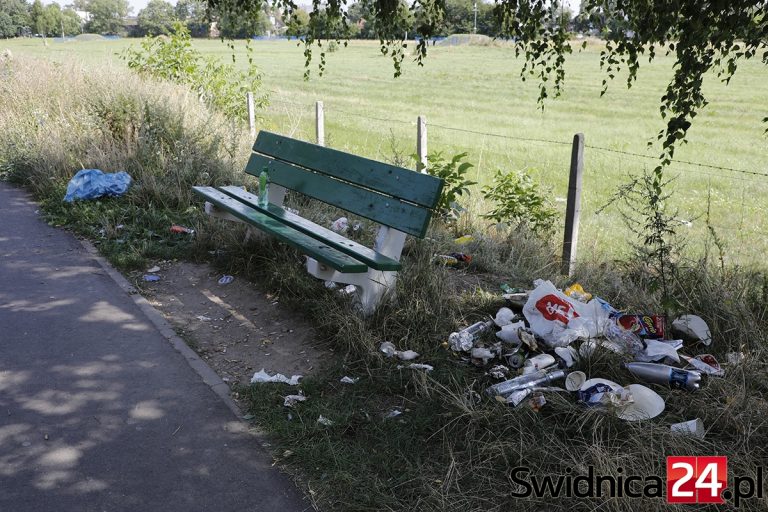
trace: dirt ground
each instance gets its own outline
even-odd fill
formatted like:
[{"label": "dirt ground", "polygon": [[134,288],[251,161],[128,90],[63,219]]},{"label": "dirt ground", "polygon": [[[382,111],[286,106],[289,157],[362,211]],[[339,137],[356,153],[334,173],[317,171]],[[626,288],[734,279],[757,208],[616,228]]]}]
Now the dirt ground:
[{"label": "dirt ground", "polygon": [[150,274],[161,277],[157,282],[140,282],[142,293],[153,306],[161,312],[178,333],[226,382],[247,384],[255,372],[263,368],[271,374],[278,372],[288,376],[309,374],[322,363],[323,352],[315,346],[315,334],[309,324],[293,311],[287,310],[276,299],[245,280],[237,277],[229,284],[222,285],[217,282],[222,275],[208,266],[184,262],[159,262],[160,271]]}]

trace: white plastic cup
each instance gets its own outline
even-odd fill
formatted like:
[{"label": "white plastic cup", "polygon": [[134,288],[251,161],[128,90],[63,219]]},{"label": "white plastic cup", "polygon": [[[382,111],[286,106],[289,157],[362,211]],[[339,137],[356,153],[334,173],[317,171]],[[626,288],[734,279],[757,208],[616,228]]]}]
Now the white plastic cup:
[{"label": "white plastic cup", "polygon": [[705,428],[702,420],[698,418],[695,419],[670,425],[672,432],[687,435],[694,435],[692,436],[703,438],[705,434]]},{"label": "white plastic cup", "polygon": [[565,382],[565,386],[566,390],[573,392],[578,391],[587,379],[585,373],[581,371],[573,371],[566,376]]}]

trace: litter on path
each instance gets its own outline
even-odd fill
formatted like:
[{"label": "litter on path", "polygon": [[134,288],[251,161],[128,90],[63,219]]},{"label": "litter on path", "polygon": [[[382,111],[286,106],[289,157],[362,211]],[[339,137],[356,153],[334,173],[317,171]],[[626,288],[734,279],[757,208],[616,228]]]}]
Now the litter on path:
[{"label": "litter on path", "polygon": [[269,375],[263,368],[260,371],[255,373],[250,382],[253,383],[284,383],[293,386],[299,385],[299,380],[303,377],[300,375],[293,375],[290,379],[280,373],[273,375]]},{"label": "litter on path", "polygon": [[284,406],[293,408],[297,402],[303,402],[307,400],[306,396],[302,394],[297,394],[293,395],[288,395],[284,397]]}]

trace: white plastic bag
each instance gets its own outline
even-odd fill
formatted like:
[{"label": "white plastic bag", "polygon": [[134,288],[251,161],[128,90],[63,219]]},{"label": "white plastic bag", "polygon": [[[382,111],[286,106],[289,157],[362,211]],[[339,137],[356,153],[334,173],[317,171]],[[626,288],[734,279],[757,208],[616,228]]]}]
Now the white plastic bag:
[{"label": "white plastic bag", "polygon": [[571,298],[560,291],[549,281],[539,281],[537,286],[530,294],[523,311],[532,331],[541,338],[551,347],[560,347],[568,345],[577,339],[601,336],[609,317],[609,311],[603,307],[599,301],[595,299],[586,304]]}]

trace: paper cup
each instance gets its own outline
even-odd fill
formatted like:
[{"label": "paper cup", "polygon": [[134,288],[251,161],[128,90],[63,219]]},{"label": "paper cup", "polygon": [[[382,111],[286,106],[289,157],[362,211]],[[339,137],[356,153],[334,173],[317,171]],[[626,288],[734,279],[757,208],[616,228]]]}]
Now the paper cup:
[{"label": "paper cup", "polygon": [[585,373],[581,371],[575,371],[568,374],[565,380],[565,386],[568,391],[578,391],[587,379]]},{"label": "paper cup", "polygon": [[672,432],[687,435],[694,435],[692,436],[703,438],[705,434],[705,428],[702,420],[698,418],[696,419],[671,425]]}]

